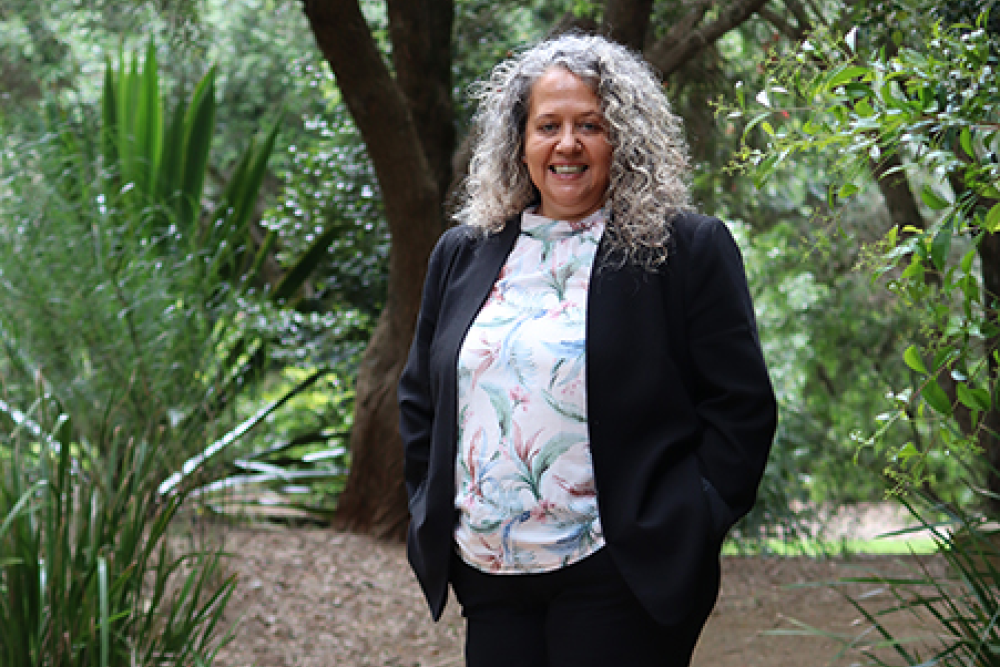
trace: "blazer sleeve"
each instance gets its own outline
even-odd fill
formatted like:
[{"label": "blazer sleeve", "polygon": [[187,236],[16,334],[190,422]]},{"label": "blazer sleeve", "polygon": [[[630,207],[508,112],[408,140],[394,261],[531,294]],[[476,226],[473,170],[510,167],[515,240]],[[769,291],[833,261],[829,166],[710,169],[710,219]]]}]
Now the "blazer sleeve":
[{"label": "blazer sleeve", "polygon": [[759,342],[753,307],[740,251],[726,226],[716,219],[703,218],[693,234],[687,277],[688,340],[693,376],[692,398],[704,433],[696,451],[709,495],[718,494],[730,512],[727,523],[731,525],[751,509],[764,471],[777,423],[776,401]]},{"label": "blazer sleeve", "polygon": [[441,301],[445,288],[448,265],[457,245],[460,233],[458,228],[452,228],[444,233],[433,250],[429,261],[415,333],[408,357],[398,385],[399,427],[404,449],[404,473],[408,497],[411,505],[418,489],[427,476],[435,412],[430,363],[431,348],[437,328]]}]

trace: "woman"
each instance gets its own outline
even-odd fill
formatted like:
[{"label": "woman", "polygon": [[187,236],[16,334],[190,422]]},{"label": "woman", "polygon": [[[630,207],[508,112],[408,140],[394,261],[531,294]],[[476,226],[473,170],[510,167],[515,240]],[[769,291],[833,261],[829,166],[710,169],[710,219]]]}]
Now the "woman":
[{"label": "woman", "polygon": [[498,66],[479,92],[475,147],[457,227],[445,232],[430,260],[416,336],[398,388],[411,518],[407,553],[436,620],[441,616],[450,582],[467,618],[466,659],[471,667],[686,665],[719,590],[718,554],[725,533],[753,504],[777,421],[774,397],[763,360],[739,251],[722,222],[689,212],[685,141],[657,79],[640,58],[600,37],[568,35],[545,42]]}]

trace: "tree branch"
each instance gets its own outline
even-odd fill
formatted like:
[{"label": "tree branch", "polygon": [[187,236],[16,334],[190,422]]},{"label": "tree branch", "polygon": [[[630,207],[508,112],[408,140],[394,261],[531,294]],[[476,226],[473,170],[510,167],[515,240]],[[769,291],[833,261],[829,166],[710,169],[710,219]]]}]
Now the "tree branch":
[{"label": "tree branch", "polygon": [[893,224],[901,230],[907,226],[912,226],[922,229],[927,229],[927,224],[920,212],[916,199],[910,187],[898,155],[894,152],[887,152],[882,160],[870,162],[870,168],[885,202]]},{"label": "tree branch", "polygon": [[604,35],[638,52],[643,50],[648,29],[654,0],[606,0],[603,22],[601,30]]},{"label": "tree branch", "polygon": [[[798,0],[785,0],[784,5],[795,18],[800,31],[804,33],[809,32],[813,29],[812,22],[806,10]],[[819,10],[814,4],[813,6],[815,12]],[[818,18],[822,19],[822,14],[817,14]]]},{"label": "tree branch", "polygon": [[704,3],[698,3],[689,15],[646,53],[646,59],[666,78],[701,51],[712,44],[728,31],[740,25],[747,20],[765,4],[767,0],[737,0],[727,4],[715,21],[695,31],[685,29],[691,17],[697,16],[697,22],[703,17],[705,10]]},{"label": "tree branch", "polygon": [[763,6],[757,13],[764,19],[778,30],[782,34],[790,40],[797,42],[803,39],[807,35],[808,30],[792,24],[777,13]]}]

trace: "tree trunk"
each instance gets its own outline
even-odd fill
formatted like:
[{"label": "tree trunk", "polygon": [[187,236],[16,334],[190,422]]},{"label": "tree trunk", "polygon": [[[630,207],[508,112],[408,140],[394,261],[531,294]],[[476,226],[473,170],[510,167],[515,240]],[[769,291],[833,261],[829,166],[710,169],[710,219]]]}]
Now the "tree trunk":
[{"label": "tree trunk", "polygon": [[364,139],[379,181],[392,242],[386,305],[362,361],[356,384],[356,411],[350,441],[351,467],[347,485],[339,501],[336,523],[343,528],[388,537],[401,537],[406,529],[407,513],[395,387],[409,348],[419,306],[426,263],[433,245],[443,229],[438,182],[423,149],[417,124],[404,96],[380,55],[356,0],[306,0],[303,6],[320,49],[331,66],[344,99]]},{"label": "tree trunk", "polygon": [[[982,416],[978,439],[989,467],[986,487],[990,494],[988,501],[993,516],[1000,515],[1000,409],[997,405],[997,392],[994,385],[991,392],[993,399],[992,409]],[[985,320],[994,327],[1000,326],[1000,233],[985,234],[979,245],[979,254],[982,270]],[[993,384],[997,382],[1000,365],[995,355],[1000,348],[1000,335],[994,334],[986,339],[984,351],[988,362],[988,377]]]}]

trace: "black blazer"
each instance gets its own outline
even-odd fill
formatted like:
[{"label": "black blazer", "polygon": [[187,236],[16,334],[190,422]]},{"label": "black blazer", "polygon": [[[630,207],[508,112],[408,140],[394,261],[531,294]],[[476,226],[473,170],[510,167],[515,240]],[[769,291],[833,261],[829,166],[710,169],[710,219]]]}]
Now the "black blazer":
[{"label": "black blazer", "polygon": [[[740,253],[726,226],[714,218],[684,213],[675,217],[667,262],[654,272],[613,261],[604,242],[599,247],[589,287],[586,338],[586,370],[588,423],[599,510],[607,548],[628,584],[650,613],[662,623],[673,624],[710,611],[718,592],[719,550],[726,531],[752,507],[776,426],[776,404],[760,347]],[[520,231],[518,218],[496,234],[485,236],[460,226],[443,234],[430,259],[415,337],[399,386],[400,429],[405,449],[405,473],[411,519],[408,535],[408,556],[436,621],[445,607],[456,517],[454,505],[457,426],[457,355],[466,333],[488,295]]]}]

